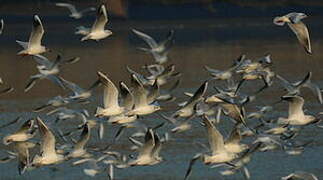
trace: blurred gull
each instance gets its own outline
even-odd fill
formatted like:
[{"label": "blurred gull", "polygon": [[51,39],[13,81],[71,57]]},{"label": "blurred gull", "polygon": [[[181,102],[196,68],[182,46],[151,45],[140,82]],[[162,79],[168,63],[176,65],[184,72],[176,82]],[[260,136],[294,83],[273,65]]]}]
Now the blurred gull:
[{"label": "blurred gull", "polygon": [[176,117],[174,118],[181,117],[189,117],[193,115],[194,113],[194,108],[197,102],[198,102],[203,99],[203,97],[206,91],[208,86],[208,82],[206,80],[196,91],[192,97],[185,103],[183,107],[182,107],[173,114],[172,117]]},{"label": "blurred gull", "polygon": [[156,111],[160,110],[160,106],[158,104],[154,103],[151,102],[154,100],[149,100],[148,94],[146,89],[145,89],[143,85],[135,74],[132,74],[131,77],[132,77],[131,80],[133,86],[134,104],[134,108],[130,111],[125,114],[128,115],[145,115],[150,114]]},{"label": "blurred gull", "polygon": [[300,95],[300,92],[301,88],[306,87],[310,89],[318,99],[318,100],[322,105],[323,103],[323,101],[322,94],[319,87],[315,84],[311,82],[312,72],[308,72],[308,73],[304,78],[303,80],[292,83],[285,79],[281,76],[280,75],[276,75],[276,77],[280,80],[282,85],[287,92],[288,92],[287,95]]},{"label": "blurred gull", "polygon": [[311,115],[305,115],[303,110],[304,100],[302,97],[298,96],[284,96],[283,95],[282,100],[285,100],[289,102],[288,117],[286,118],[279,118],[278,121],[281,124],[300,125],[305,125],[317,122],[318,120],[318,119]]},{"label": "blurred gull", "polygon": [[124,112],[120,114],[115,116],[111,116],[107,122],[121,124],[130,123],[136,120],[138,116],[134,115],[126,115],[126,112],[132,110],[134,106],[134,98],[133,94],[129,89],[124,82],[121,81],[119,84],[120,94],[122,98],[123,104]]},{"label": "blurred gull", "polygon": [[40,152],[39,156],[38,153],[33,159],[31,165],[31,167],[38,167],[46,165],[56,164],[61,162],[65,159],[63,155],[57,153],[56,150],[55,146],[56,140],[54,135],[44,122],[38,117],[37,117],[36,121],[38,126],[39,132],[41,136],[42,140],[41,141]]},{"label": "blurred gull", "polygon": [[32,31],[30,35],[29,42],[24,42],[16,40],[16,42],[24,48],[22,51],[18,52],[18,55],[26,56],[27,55],[35,55],[43,53],[49,50],[44,46],[41,45],[41,42],[44,32],[43,26],[41,21],[38,15],[35,15],[33,18],[33,24]]},{"label": "blurred gull", "polygon": [[204,164],[208,165],[209,164],[213,164],[226,163],[231,161],[238,157],[236,153],[231,152],[226,149],[225,146],[224,140],[222,134],[221,134],[210,120],[204,116],[203,121],[207,131],[207,134],[211,152],[211,155],[205,154],[201,154],[201,153],[194,156],[191,160],[184,179],[188,179],[191,173],[192,169],[193,166],[196,161],[196,160],[200,159],[202,160]]},{"label": "blurred gull", "polygon": [[135,29],[132,29],[132,30],[135,34],[146,42],[150,48],[151,49],[145,48],[138,48],[144,51],[152,53],[153,57],[154,56],[156,63],[161,64],[162,64],[168,61],[168,56],[167,58],[168,51],[171,45],[173,44],[174,40],[174,30],[172,30],[168,33],[167,38],[159,43],[158,43],[150,36],[146,34]]},{"label": "blurred gull", "polygon": [[6,145],[7,145],[13,142],[23,142],[28,140],[35,136],[35,132],[34,123],[34,119],[30,119],[25,122],[24,123],[17,131],[4,137],[3,139],[3,143]]},{"label": "blurred gull", "polygon": [[69,14],[69,17],[71,17],[75,19],[79,19],[83,17],[84,13],[91,12],[89,11],[94,11],[97,9],[93,7],[91,7],[87,8],[80,11],[77,11],[76,7],[74,5],[67,3],[56,3],[55,5],[59,7],[64,7],[69,9],[67,10],[69,10],[71,14]]},{"label": "blurred gull", "polygon": [[34,54],[33,59],[38,63],[37,68],[39,72],[38,74],[30,76],[30,80],[23,91],[28,92],[35,84],[37,80],[44,79],[48,79],[52,81],[56,84],[64,89],[65,89],[64,85],[63,84],[60,80],[57,75],[58,75],[60,71],[59,66],[62,60],[62,57],[58,55],[55,61],[49,61],[46,57],[39,55],[35,55]]},{"label": "blurred gull", "polygon": [[281,180],[291,180],[295,179],[308,180],[319,180],[314,174],[306,172],[301,171],[297,171],[293,173],[292,173],[287,176],[281,178]]},{"label": "blurred gull", "polygon": [[82,38],[81,41],[89,40],[90,39],[98,41],[98,40],[103,39],[111,35],[113,33],[109,30],[106,30],[104,29],[106,24],[108,21],[107,13],[105,5],[101,5],[101,6],[98,12],[96,21],[95,22],[87,35]]},{"label": "blurred gull", "polygon": [[133,160],[128,163],[130,166],[134,166],[153,165],[159,163],[163,160],[162,159],[159,155],[160,149],[161,151],[162,142],[161,142],[159,137],[152,129],[148,129],[145,136],[145,142],[140,148],[138,157],[134,160]]},{"label": "blurred gull", "polygon": [[104,107],[99,107],[97,108],[95,116],[98,117],[102,117],[113,116],[118,115],[124,112],[124,108],[120,106],[118,100],[119,102],[118,96],[119,98],[119,92],[115,85],[114,84],[106,75],[99,71],[97,73],[101,82],[102,83],[104,87],[104,91],[103,100]]},{"label": "blurred gull", "polygon": [[82,157],[83,158],[91,156],[92,155],[88,154],[85,148],[86,145],[90,138],[90,128],[86,122],[83,126],[83,130],[78,141],[74,144],[73,149],[72,151],[68,153],[66,157],[67,159],[72,158],[78,158]]},{"label": "blurred gull", "polygon": [[310,39],[308,30],[306,26],[301,20],[307,17],[307,15],[303,13],[299,13],[293,12],[286,15],[278,17],[275,17],[273,21],[276,25],[282,26],[286,23],[296,35],[298,40],[302,46],[303,46],[307,53],[312,54]]},{"label": "blurred gull", "polygon": [[82,101],[86,100],[91,97],[92,93],[92,90],[100,84],[100,82],[101,81],[97,80],[87,89],[84,89],[79,86],[76,84],[72,82],[66,80],[61,77],[60,78],[60,79],[66,88],[70,89],[70,90],[74,93],[65,99],[68,101],[76,100],[80,100]]}]

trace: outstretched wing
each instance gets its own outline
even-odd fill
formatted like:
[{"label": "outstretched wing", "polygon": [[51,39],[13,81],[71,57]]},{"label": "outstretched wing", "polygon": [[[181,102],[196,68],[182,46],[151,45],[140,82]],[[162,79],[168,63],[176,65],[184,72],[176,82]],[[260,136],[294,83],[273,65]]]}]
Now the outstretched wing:
[{"label": "outstretched wing", "polygon": [[307,53],[312,54],[311,47],[310,39],[308,30],[306,26],[303,22],[299,21],[299,22],[295,24],[291,23],[288,23],[288,25],[295,34],[301,45],[303,46]]},{"label": "outstretched wing", "polygon": [[107,13],[105,5],[101,5],[101,6],[98,12],[97,17],[97,18],[91,29],[91,32],[100,31],[104,31],[105,24],[109,21],[108,20]]},{"label": "outstretched wing", "polygon": [[35,15],[33,19],[33,26],[31,34],[29,40],[29,47],[32,46],[41,46],[41,40],[43,36],[44,32],[43,26],[41,21],[38,15]]}]

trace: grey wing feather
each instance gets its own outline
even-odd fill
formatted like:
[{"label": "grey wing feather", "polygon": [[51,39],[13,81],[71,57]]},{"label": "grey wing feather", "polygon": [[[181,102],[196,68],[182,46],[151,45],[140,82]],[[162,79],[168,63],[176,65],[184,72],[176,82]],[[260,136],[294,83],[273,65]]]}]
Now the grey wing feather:
[{"label": "grey wing feather", "polygon": [[159,95],[159,87],[156,79],[155,82],[151,88],[150,93],[149,93],[147,98],[148,102],[148,104],[153,103]]},{"label": "grey wing feather", "polygon": [[137,78],[138,79],[139,79],[142,84],[148,84],[148,81],[142,74],[138,73],[130,68],[131,67],[127,66],[127,71],[132,74],[135,74]]},{"label": "grey wing feather", "polygon": [[78,12],[75,7],[74,5],[67,3],[56,3],[55,5],[60,7],[64,7],[68,8],[69,11],[73,14],[79,13]]},{"label": "grey wing feather", "polygon": [[239,143],[241,139],[241,135],[239,131],[239,128],[238,127],[234,127],[234,128],[231,132],[228,138],[225,143]]},{"label": "grey wing feather", "polygon": [[28,47],[28,42],[24,42],[17,40],[16,41],[17,43],[25,49],[29,48]]},{"label": "grey wing feather", "polygon": [[288,91],[290,92],[293,91],[294,88],[292,86],[290,82],[279,75],[276,75],[277,78],[281,80],[282,83],[281,83],[284,88]]},{"label": "grey wing feather", "polygon": [[37,123],[40,134],[42,138],[41,145],[41,152],[42,156],[51,156],[52,154],[56,154],[55,145],[55,141],[56,143],[55,137],[53,134],[45,124],[38,116],[37,119]]},{"label": "grey wing feather", "polygon": [[220,73],[221,71],[211,68],[207,66],[204,66],[207,71],[211,73]]},{"label": "grey wing feather", "polygon": [[33,55],[33,58],[38,64],[43,65],[48,69],[52,66],[52,62],[51,62],[45,57],[41,55]]},{"label": "grey wing feather", "polygon": [[40,78],[31,78],[30,80],[25,87],[24,92],[27,92],[35,85],[36,81]]},{"label": "grey wing feather", "polygon": [[312,83],[306,83],[305,86],[311,89],[313,93],[317,96],[318,99],[321,104],[323,103],[322,94],[320,89],[316,84]]},{"label": "grey wing feather", "polygon": [[65,87],[63,83],[59,77],[55,75],[49,75],[45,77],[48,77],[46,78],[50,80],[57,85],[63,89],[65,89]]},{"label": "grey wing feather", "polygon": [[155,157],[159,156],[159,152],[160,152],[162,146],[162,142],[161,142],[159,137],[157,133],[154,133],[154,138],[155,142],[152,152],[152,156]]},{"label": "grey wing feather", "polygon": [[148,129],[145,136],[145,144],[141,147],[139,152],[139,156],[142,156],[151,154],[155,145],[155,138],[154,133],[152,129]]},{"label": "grey wing feather", "polygon": [[151,48],[155,48],[159,46],[158,45],[154,39],[150,36],[146,34],[135,29],[132,29],[132,30],[135,34],[146,42]]},{"label": "grey wing feather", "polygon": [[138,78],[135,74],[132,74],[131,82],[134,89],[133,92],[135,104],[135,106],[140,107],[140,106],[148,104],[147,97],[147,92]]},{"label": "grey wing feather", "polygon": [[196,102],[200,100],[205,93],[207,89],[208,85],[208,81],[205,81],[194,94],[188,101],[184,107],[190,106],[194,106]]},{"label": "grey wing feather", "polygon": [[296,35],[301,45],[303,46],[307,53],[312,54],[311,47],[310,39],[308,30],[306,26],[303,22],[299,22],[295,24],[291,23],[288,23],[289,26]]},{"label": "grey wing feather", "polygon": [[122,97],[123,101],[123,105],[127,110],[131,110],[133,108],[134,102],[134,98],[132,93],[129,89],[124,82],[120,82],[119,85],[120,93]]},{"label": "grey wing feather", "polygon": [[203,121],[206,126],[210,148],[212,152],[212,154],[216,154],[219,150],[220,151],[224,150],[224,143],[223,136],[221,134],[215,127],[209,119],[205,116],[204,117],[204,121]]},{"label": "grey wing feather", "polygon": [[97,18],[91,29],[91,32],[104,30],[105,25],[108,21],[107,13],[105,5],[101,5],[101,6],[98,12],[97,17]]},{"label": "grey wing feather", "polygon": [[89,140],[90,136],[90,130],[88,124],[85,124],[83,128],[83,130],[80,136],[80,137],[79,141],[75,144],[74,149],[75,150],[80,149],[84,149],[84,147]]},{"label": "grey wing feather", "polygon": [[84,92],[84,89],[81,88],[77,85],[76,84],[66,80],[64,78],[60,77],[59,78],[64,85],[64,86],[68,88],[74,92],[80,93]]},{"label": "grey wing feather", "polygon": [[[20,128],[16,133],[25,133],[29,131],[33,126],[34,124],[34,120],[32,119],[30,119],[26,121]],[[16,118],[19,120],[20,118],[21,117]]]},{"label": "grey wing feather", "polygon": [[85,9],[84,9],[79,12],[82,13],[82,14],[87,12],[94,11],[97,9],[94,7],[90,7]]},{"label": "grey wing feather", "polygon": [[191,162],[190,160],[189,166],[187,170],[185,175],[184,180],[187,180],[191,174],[193,166],[198,159],[200,159],[201,155],[202,154],[199,154],[197,155],[191,159]]},{"label": "grey wing feather", "polygon": [[103,98],[104,106],[105,108],[118,106],[118,96],[119,92],[115,85],[114,84],[107,76],[100,72],[98,72],[98,75],[101,82],[103,83],[104,87],[104,100]]},{"label": "grey wing feather", "polygon": [[41,21],[38,15],[35,15],[34,18],[32,32],[29,39],[29,46],[33,44],[37,45],[41,45],[41,40],[43,36],[44,32],[43,26]]}]

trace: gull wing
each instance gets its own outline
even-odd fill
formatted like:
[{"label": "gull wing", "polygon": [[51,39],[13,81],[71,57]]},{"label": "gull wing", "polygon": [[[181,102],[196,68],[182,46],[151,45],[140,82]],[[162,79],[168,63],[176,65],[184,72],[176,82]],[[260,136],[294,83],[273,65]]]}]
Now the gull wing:
[{"label": "gull wing", "polygon": [[24,90],[24,92],[27,92],[35,85],[36,81],[40,78],[36,77],[31,77],[29,81],[25,87]]},{"label": "gull wing", "polygon": [[25,49],[29,48],[28,47],[28,42],[24,42],[17,40],[16,41],[17,43]]},{"label": "gull wing", "polygon": [[39,55],[34,55],[32,56],[35,61],[39,64],[44,66],[48,69],[50,69],[50,67],[51,67],[53,63],[48,60],[45,56]]},{"label": "gull wing", "polygon": [[26,121],[20,128],[16,133],[27,133],[30,129],[31,131],[31,129],[34,125],[34,119],[30,119]]},{"label": "gull wing", "polygon": [[135,74],[142,84],[148,84],[149,82],[148,81],[142,74],[138,73],[130,68],[131,67],[127,66],[127,71],[132,74]]},{"label": "gull wing", "polygon": [[157,42],[150,36],[146,34],[135,29],[132,29],[132,30],[135,34],[146,42],[150,47],[151,48],[157,48],[158,46]]},{"label": "gull wing", "polygon": [[224,144],[224,142],[222,134],[217,130],[213,124],[207,117],[208,116],[204,116],[204,121],[203,121],[206,127],[207,132],[208,136],[208,139],[210,147],[213,156],[214,155],[218,153],[218,152],[225,151]]},{"label": "gull wing", "polygon": [[233,130],[231,132],[229,136],[226,140],[225,143],[235,143],[235,144],[240,142],[241,138],[241,135],[238,127],[236,125]]},{"label": "gull wing", "polygon": [[277,74],[276,77],[281,80],[281,85],[289,92],[290,92],[294,91],[294,87],[292,85],[290,81],[289,83],[289,81],[285,79],[281,76]]},{"label": "gull wing", "polygon": [[171,124],[176,125],[178,124],[178,122],[175,118],[166,116],[166,115],[160,113],[159,115],[164,119],[171,123]]},{"label": "gull wing", "polygon": [[14,119],[14,120],[0,126],[0,129],[4,128],[16,123],[22,119],[21,117],[18,117]]},{"label": "gull wing", "polygon": [[304,85],[309,88],[310,88],[312,92],[316,95],[320,103],[323,104],[323,100],[321,91],[318,85],[309,82]]},{"label": "gull wing", "polygon": [[131,77],[131,83],[133,87],[133,91],[135,106],[136,107],[144,106],[148,104],[147,96],[147,92],[138,78],[135,74],[132,74]]},{"label": "gull wing", "polygon": [[134,102],[134,97],[132,93],[129,89],[124,82],[120,82],[119,85],[120,93],[123,100],[123,105],[127,110],[131,110],[133,108]]},{"label": "gull wing", "polygon": [[216,74],[222,72],[222,71],[211,68],[210,67],[205,65],[204,67],[208,72]]},{"label": "gull wing", "polygon": [[156,79],[155,82],[151,88],[150,87],[150,91],[147,98],[148,102],[148,104],[153,103],[159,95],[160,94],[159,91],[159,87]]},{"label": "gull wing", "polygon": [[306,26],[303,22],[299,21],[298,23],[288,23],[288,25],[295,34],[296,35],[298,40],[302,46],[303,46],[307,53],[312,54],[311,47],[310,39],[308,30]]},{"label": "gull wing", "polygon": [[90,138],[90,129],[87,123],[86,123],[83,128],[83,130],[80,136],[80,138],[74,146],[74,150],[83,149],[84,149],[84,147],[89,140]]},{"label": "gull wing", "polygon": [[175,74],[175,66],[176,65],[172,64],[168,66],[167,66],[162,73],[159,74],[158,77],[159,78],[169,79],[171,76]]},{"label": "gull wing", "polygon": [[194,94],[188,101],[183,108],[191,106],[193,107],[195,104],[197,102],[202,98],[206,91],[208,86],[208,81],[205,81],[198,89]]},{"label": "gull wing", "polygon": [[56,3],[55,5],[59,7],[63,7],[68,8],[69,11],[73,14],[77,14],[78,12],[76,9],[74,5],[67,3]]},{"label": "gull wing", "polygon": [[80,11],[80,13],[83,13],[81,14],[93,11],[97,10],[96,9],[95,7],[89,7],[87,8],[86,8]]},{"label": "gull wing", "polygon": [[29,40],[29,46],[28,44],[29,48],[31,46],[41,46],[41,40],[43,36],[44,32],[43,26],[41,21],[38,15],[35,15],[33,21],[33,25],[31,34]]},{"label": "gull wing", "polygon": [[175,32],[173,29],[169,31],[166,37],[167,38],[158,44],[160,44],[164,46],[166,48],[164,49],[169,49],[169,48],[174,42],[174,38]]},{"label": "gull wing", "polygon": [[81,93],[85,91],[85,90],[80,87],[76,84],[72,82],[68,81],[61,77],[59,77],[59,78],[64,85],[66,87],[75,93],[81,94]]},{"label": "gull wing", "polygon": [[36,120],[41,137],[42,137],[41,146],[40,153],[41,151],[41,156],[44,157],[48,156],[49,157],[56,153],[55,146],[55,141],[56,143],[55,137],[48,127],[45,124],[38,116],[36,119]]},{"label": "gull wing", "polygon": [[62,56],[61,55],[57,55],[56,59],[54,59],[56,60],[52,62],[50,67],[48,68],[51,69],[52,69],[57,66],[62,62]]},{"label": "gull wing", "polygon": [[283,180],[288,180],[296,178],[297,179],[312,180],[319,180],[315,175],[307,172],[299,171],[295,171],[297,172],[292,173],[285,177],[280,178]]},{"label": "gull wing", "polygon": [[144,156],[151,155],[155,146],[155,138],[154,133],[152,129],[148,129],[145,135],[145,144],[141,147],[139,151],[139,155],[137,156]]},{"label": "gull wing", "polygon": [[54,75],[47,75],[46,78],[50,80],[55,84],[62,88],[63,89],[65,89],[65,87],[61,80],[58,76]]},{"label": "gull wing", "polygon": [[192,172],[193,168],[193,166],[197,160],[199,160],[202,156],[202,154],[196,154],[190,161],[188,168],[185,175],[184,180],[190,179],[189,178]]},{"label": "gull wing", "polygon": [[153,148],[152,150],[152,154],[150,154],[154,157],[158,157],[162,146],[162,141],[161,143],[160,138],[157,133],[152,134],[154,135],[154,139],[155,143]]},{"label": "gull wing", "polygon": [[312,72],[308,72],[306,76],[305,75],[304,79],[298,82],[297,82],[293,84],[297,87],[303,87],[301,86],[305,85],[310,82],[312,76]]},{"label": "gull wing", "polygon": [[104,99],[103,97],[104,108],[115,107],[119,106],[118,101],[118,96],[119,92],[118,90],[112,81],[104,74],[99,71],[97,73],[99,77],[100,80],[104,86]]},{"label": "gull wing", "polygon": [[291,117],[298,116],[296,117],[303,116],[304,116],[304,113],[302,108],[303,108],[304,103],[304,99],[302,97],[298,96],[283,96],[282,99],[288,101],[289,103],[289,109],[288,113],[289,118]]},{"label": "gull wing", "polygon": [[109,21],[108,20],[107,13],[105,5],[101,5],[101,6],[97,14],[97,18],[91,29],[91,32],[100,31],[104,31],[105,24]]},{"label": "gull wing", "polygon": [[244,113],[244,109],[242,105],[241,107],[236,104],[230,103],[225,103],[227,102],[223,103],[222,102],[221,106],[224,111],[226,115],[232,118],[237,122],[240,123],[244,123],[242,124],[246,125]]}]

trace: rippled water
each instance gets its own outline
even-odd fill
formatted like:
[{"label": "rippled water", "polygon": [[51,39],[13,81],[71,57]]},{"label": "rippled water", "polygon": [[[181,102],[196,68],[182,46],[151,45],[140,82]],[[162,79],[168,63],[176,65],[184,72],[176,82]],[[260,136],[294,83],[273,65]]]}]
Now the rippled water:
[{"label": "rippled water", "polygon": [[[319,17],[315,17],[306,19],[312,36],[313,55],[309,56],[303,50],[290,30],[286,27],[277,27],[272,24],[272,17],[264,18],[225,18],[201,20],[144,21],[113,21],[107,26],[115,33],[111,37],[99,42],[80,42],[80,37],[73,34],[74,28],[79,25],[88,25],[92,22],[76,21],[68,19],[58,20],[53,17],[43,16],[43,22],[46,32],[42,43],[53,49],[47,56],[54,57],[58,51],[65,57],[81,56],[81,61],[75,64],[62,67],[62,76],[69,80],[78,84],[82,87],[88,87],[95,79],[97,70],[106,72],[115,83],[121,80],[129,82],[129,74],[126,70],[126,65],[138,71],[141,66],[152,62],[152,57],[135,49],[139,46],[144,46],[142,42],[131,33],[130,28],[136,28],[142,30],[160,39],[166,35],[169,29],[175,29],[176,35],[176,42],[170,53],[171,61],[182,74],[182,83],[175,93],[179,102],[185,98],[182,92],[187,91],[194,91],[209,76],[203,68],[204,64],[217,69],[224,69],[231,64],[233,59],[244,53],[249,58],[254,59],[270,53],[273,59],[275,72],[291,80],[299,80],[309,71],[313,71],[313,81],[318,83],[322,88],[323,66],[323,57],[320,51],[323,47],[321,43],[323,35],[322,31],[323,25]],[[7,22],[4,34],[0,38],[0,77],[15,88],[14,92],[1,97],[0,106],[0,124],[3,124],[21,115],[25,119],[39,115],[48,122],[52,121],[54,117],[48,117],[43,113],[39,114],[31,113],[32,109],[41,105],[49,98],[59,94],[64,95],[68,93],[60,89],[46,80],[39,81],[30,92],[24,94],[23,89],[30,75],[37,73],[35,62],[29,57],[21,58],[15,55],[20,49],[15,40],[27,40],[31,27],[31,22],[27,18],[21,22]],[[252,179],[276,179],[298,169],[315,173],[319,178],[323,178],[323,163],[322,130],[311,126],[305,128],[299,137],[303,139],[314,140],[313,144],[306,148],[303,154],[296,156],[291,156],[279,150],[263,153],[255,153],[251,162],[247,165],[250,170]],[[116,179],[182,179],[190,159],[202,149],[193,145],[193,141],[207,143],[204,128],[200,126],[196,118],[193,130],[172,136],[172,140],[163,146],[161,154],[166,160],[156,166],[140,167],[133,167],[116,171]],[[0,179],[85,179],[91,179],[83,174],[82,169],[87,166],[71,167],[70,162],[54,166],[40,168],[26,173],[20,177],[17,172],[17,161],[4,164],[0,164]],[[211,169],[201,163],[197,163],[190,179],[243,179],[241,174],[226,177],[222,177],[216,169]],[[276,82],[274,87],[267,90],[259,96],[257,100],[246,107],[248,113],[254,110],[256,105],[267,105],[279,99],[282,92]],[[88,147],[104,146],[111,141],[114,134],[117,130],[115,126],[106,124],[106,132],[103,140],[99,141],[94,132]],[[305,108],[314,113],[322,111],[322,107],[307,89],[303,94],[306,100]],[[125,134],[113,149],[122,150],[128,154],[133,154],[129,149],[131,145]],[[83,106],[93,113],[96,107],[101,101],[101,89],[97,89],[91,103]],[[144,118],[144,122],[152,126],[163,121],[156,115],[151,115]],[[260,82],[247,82],[242,91],[252,94],[254,88],[259,86]],[[286,115],[287,103],[276,106],[276,115],[281,114]],[[0,131],[0,138],[18,128],[17,124]],[[228,132],[232,124],[224,121],[219,128],[223,133]],[[76,122],[66,121],[63,128],[68,129],[74,127]],[[212,95],[213,87],[222,83],[212,83],[207,93]],[[106,173],[101,173],[94,179],[107,179]],[[161,104],[166,109],[174,109],[174,104]],[[170,126],[162,127],[161,132],[166,131]],[[0,157],[6,156],[4,152],[0,150]],[[0,144],[1,149],[6,148]],[[244,141],[250,142],[250,138]]]}]

